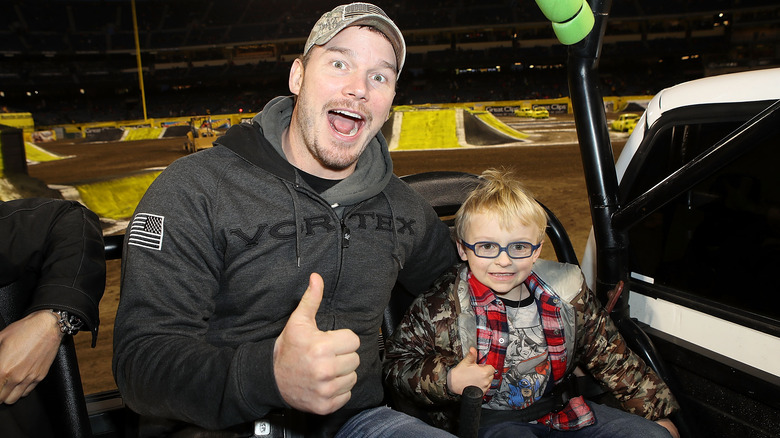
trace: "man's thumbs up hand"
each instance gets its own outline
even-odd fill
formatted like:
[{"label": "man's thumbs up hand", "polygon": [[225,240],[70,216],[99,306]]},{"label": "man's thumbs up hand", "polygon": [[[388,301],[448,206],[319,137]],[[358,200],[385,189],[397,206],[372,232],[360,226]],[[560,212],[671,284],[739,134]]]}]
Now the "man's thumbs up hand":
[{"label": "man's thumbs up hand", "polygon": [[316,315],[322,299],[324,286],[323,280],[319,274],[314,273],[310,275],[309,286],[304,293],[298,306],[293,312],[274,346],[274,371],[276,383],[283,398],[292,407],[299,410],[323,415],[331,413],[342,407],[351,398],[351,390],[357,380],[356,370],[359,364],[358,348],[360,343],[358,336],[349,329],[344,329],[324,332],[319,330],[316,323]]},{"label": "man's thumbs up hand", "polygon": [[309,286],[304,293],[297,307],[290,316],[288,323],[313,326],[316,329],[316,314],[319,308],[323,295],[324,287],[324,283],[320,275],[316,273],[310,274]]}]

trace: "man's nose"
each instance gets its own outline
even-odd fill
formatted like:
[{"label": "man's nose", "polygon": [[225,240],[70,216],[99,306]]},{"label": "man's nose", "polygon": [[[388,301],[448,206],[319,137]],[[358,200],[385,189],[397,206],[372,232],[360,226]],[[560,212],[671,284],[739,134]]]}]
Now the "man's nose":
[{"label": "man's nose", "polygon": [[367,88],[368,90],[367,80],[364,76],[359,74],[354,74],[356,75],[351,75],[349,79],[345,85],[344,90],[345,95],[358,99],[367,100]]}]

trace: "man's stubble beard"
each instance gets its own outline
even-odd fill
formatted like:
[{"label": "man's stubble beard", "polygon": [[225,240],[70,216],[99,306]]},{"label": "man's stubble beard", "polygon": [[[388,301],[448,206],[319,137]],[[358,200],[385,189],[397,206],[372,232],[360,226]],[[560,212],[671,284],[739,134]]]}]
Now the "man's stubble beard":
[{"label": "man's stubble beard", "polygon": [[[315,111],[307,106],[306,91],[307,84],[304,82],[297,98],[294,110],[297,115],[300,136],[309,152],[322,166],[330,170],[337,171],[344,170],[356,162],[369,143],[372,136],[362,145],[356,153],[352,153],[356,146],[351,143],[335,141],[334,139],[330,148],[320,144],[315,129],[316,118],[320,117],[324,122],[326,131],[329,127],[328,114],[328,108],[354,108],[354,104],[345,99],[340,101],[332,100],[316,114],[311,114]],[[359,112],[365,115],[364,125],[361,129],[365,132],[372,126],[373,118],[363,105],[358,105]]]}]

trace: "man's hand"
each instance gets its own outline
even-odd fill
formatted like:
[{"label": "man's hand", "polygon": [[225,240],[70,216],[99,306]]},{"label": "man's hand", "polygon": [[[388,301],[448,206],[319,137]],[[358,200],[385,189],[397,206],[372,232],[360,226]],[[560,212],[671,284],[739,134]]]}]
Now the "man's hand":
[{"label": "man's hand", "polygon": [[467,356],[448,372],[447,379],[447,384],[450,391],[456,394],[462,394],[463,390],[468,386],[474,386],[478,387],[482,390],[483,394],[487,392],[493,379],[495,370],[492,365],[484,364],[477,364],[477,350],[473,347],[471,347]]},{"label": "man's hand", "polygon": [[315,318],[323,296],[324,283],[319,274],[313,273],[310,277],[309,285],[296,309],[291,315],[285,327],[275,343],[273,363],[276,383],[283,398],[290,406],[299,410],[323,415],[331,413],[345,405],[351,396],[351,390],[357,380],[356,370],[359,364],[358,348],[360,344],[358,336],[350,330],[345,329],[323,332],[318,329]]},{"label": "man's hand", "polygon": [[20,320],[9,325],[0,332],[0,403],[12,404],[30,393],[47,374],[56,356],[63,334],[60,332],[55,314],[48,310],[42,310],[33,313]]}]

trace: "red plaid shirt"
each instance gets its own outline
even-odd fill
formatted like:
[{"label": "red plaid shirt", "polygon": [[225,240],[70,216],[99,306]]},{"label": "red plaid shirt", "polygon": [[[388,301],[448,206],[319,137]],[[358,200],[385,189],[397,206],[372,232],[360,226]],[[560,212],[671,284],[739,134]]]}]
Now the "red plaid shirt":
[{"label": "red plaid shirt", "polygon": [[[504,306],[500,304],[492,290],[480,282],[469,272],[470,300],[476,316],[478,363],[491,365],[497,370],[490,387],[483,398],[485,402],[489,401],[501,386],[509,329]],[[551,366],[553,380],[557,383],[566,376],[567,362],[563,324],[560,312],[559,297],[550,292],[544,283],[532,271],[525,283],[529,290],[536,298],[548,351],[548,360]],[[580,395],[571,399],[564,409],[556,413],[551,412],[536,421],[556,430],[578,430],[595,422],[595,417]]]}]

